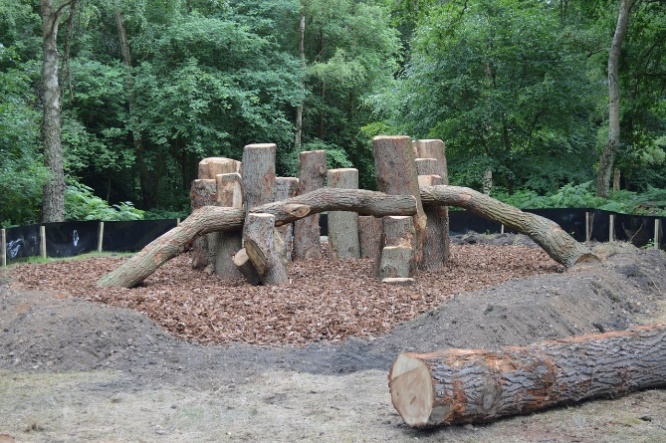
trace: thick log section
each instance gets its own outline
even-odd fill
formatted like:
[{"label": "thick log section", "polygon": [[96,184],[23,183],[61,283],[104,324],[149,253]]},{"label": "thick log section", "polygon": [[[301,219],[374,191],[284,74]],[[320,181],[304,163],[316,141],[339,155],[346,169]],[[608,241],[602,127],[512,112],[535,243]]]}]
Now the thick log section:
[{"label": "thick log section", "polygon": [[252,144],[244,146],[242,167],[243,187],[246,214],[254,207],[275,201],[275,162],[277,146],[271,142],[266,144]]},{"label": "thick log section", "polygon": [[[206,206],[195,211],[177,227],[172,229],[146,246],[139,252],[113,271],[100,278],[97,284],[101,286],[132,287],[138,285],[163,264],[183,252],[197,237],[211,232],[241,230],[245,216],[243,209],[224,208],[213,206]],[[254,208],[250,212],[274,214],[276,218],[274,224],[279,225],[293,222],[308,215],[325,211],[342,210],[353,211],[361,214],[379,217],[390,215],[413,215],[416,211],[416,201],[412,196],[400,195],[393,196],[371,191],[323,188],[284,201],[271,203]]]},{"label": "thick log section", "polygon": [[404,136],[377,136],[373,140],[374,159],[378,189],[382,192],[394,195],[413,195],[417,200],[417,212],[414,216],[415,241],[412,247],[415,257],[415,262],[419,264],[422,258],[425,239],[426,218],[421,201],[413,148],[411,138]]},{"label": "thick log section", "polygon": [[389,385],[393,404],[407,424],[414,427],[421,427],[490,421],[505,416],[530,413],[554,406],[599,397],[615,397],[636,390],[666,386],[666,324],[635,327],[626,331],[578,336],[560,340],[540,342],[526,347],[507,347],[497,351],[452,349],[425,354],[400,353],[392,366],[389,376]]},{"label": "thick log section", "polygon": [[371,216],[359,216],[358,221],[360,256],[362,258],[372,258],[374,259],[380,255],[380,245],[382,233],[382,219]]},{"label": "thick log section", "polygon": [[443,141],[438,139],[426,139],[422,140],[416,140],[414,143],[414,150],[417,158],[433,158],[437,160],[437,169],[427,173],[441,176],[444,181],[444,184],[449,184],[447,163],[445,151],[445,145]]},{"label": "thick log section", "polygon": [[[333,259],[345,259],[360,258],[360,253],[358,222],[358,214],[354,212],[332,211],[328,213],[328,235],[329,243]],[[359,178],[357,169],[354,168],[330,169],[327,174],[327,185],[331,188],[358,189]]]},{"label": "thick log section", "polygon": [[275,226],[275,216],[270,214],[260,213],[250,213],[247,216],[244,228],[244,239],[245,249],[257,272],[262,283],[266,285],[280,285],[288,283],[288,276],[286,268],[281,258],[279,248],[276,242],[276,236],[279,240],[279,234],[276,233]]},{"label": "thick log section", "polygon": [[[298,195],[299,179],[294,177],[276,177],[276,201],[279,201],[294,197]],[[294,224],[292,223],[281,225],[278,229],[282,239],[283,245],[281,254],[290,262],[293,258],[294,230]]]},{"label": "thick log section", "polygon": [[237,269],[240,274],[245,277],[246,281],[253,285],[259,285],[261,281],[260,277],[257,270],[254,265],[251,261],[246,249],[242,248],[237,252],[233,258],[233,262]]},{"label": "thick log section", "polygon": [[236,160],[223,157],[208,157],[200,161],[198,167],[198,179],[214,179],[218,174],[237,173],[241,171],[241,162]]},{"label": "thick log section", "polygon": [[[191,186],[190,197],[192,211],[196,210],[202,207],[215,204],[216,196],[216,180],[214,178],[201,178],[193,181]],[[194,269],[202,269],[213,263],[213,253],[216,239],[214,235],[198,238],[192,245],[192,259],[191,264]]]},{"label": "thick log section", "polygon": [[378,270],[378,276],[381,281],[394,278],[407,279],[412,277],[413,273],[413,269],[410,265],[410,259],[413,254],[411,247],[407,246],[387,246],[383,248]]},{"label": "thick log section", "polygon": [[421,199],[425,205],[447,205],[461,207],[481,216],[498,222],[530,237],[548,253],[551,258],[568,268],[578,263],[598,259],[589,249],[575,240],[556,223],[543,217],[522,211],[469,188],[443,185],[439,186],[424,187],[420,189]]},{"label": "thick log section", "polygon": [[[315,213],[309,217],[297,221],[294,225],[294,258],[297,260],[314,260],[321,259],[322,253],[320,238],[319,215]],[[327,174],[326,152],[322,150],[308,151],[301,152],[300,157],[299,186],[299,194],[304,194],[324,187]]]},{"label": "thick log section", "polygon": [[[215,249],[215,274],[221,278],[230,280],[242,278],[243,275],[239,271],[233,260],[234,255],[242,248],[242,236],[240,232],[236,231],[211,233],[207,237],[216,236]],[[242,182],[240,173],[225,173],[216,175],[217,190],[216,199],[216,205],[218,206],[242,209],[243,205]]]},{"label": "thick log section", "polygon": [[[444,206],[434,206],[424,206],[424,210],[427,219],[426,232],[426,238],[423,257],[419,265],[419,269],[424,270],[433,270],[442,269],[446,261],[448,261],[450,252],[450,243],[448,221],[448,207]],[[438,175],[418,175],[420,187],[429,186],[444,185],[444,180]],[[418,161],[424,159],[417,159],[417,168],[420,166]]]},{"label": "thick log section", "polygon": [[[405,216],[387,216],[382,219],[382,238],[380,242],[383,246],[381,253],[375,260],[375,274],[380,280],[389,277],[403,277],[407,278],[415,275],[417,267],[412,247],[414,243],[415,232],[413,222],[413,217]],[[394,249],[389,249],[399,247],[403,248],[398,252]],[[398,263],[398,260],[405,260],[405,263]],[[388,254],[387,258],[384,254]]]}]

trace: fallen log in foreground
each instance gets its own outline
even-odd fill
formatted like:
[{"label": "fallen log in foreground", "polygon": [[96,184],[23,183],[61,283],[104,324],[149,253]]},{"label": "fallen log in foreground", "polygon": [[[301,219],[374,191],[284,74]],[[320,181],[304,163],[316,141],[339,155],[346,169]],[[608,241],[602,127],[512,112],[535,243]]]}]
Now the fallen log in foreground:
[{"label": "fallen log in foreground", "polygon": [[[244,209],[227,208],[212,206],[205,206],[196,210],[178,227],[172,229],[152,242],[116,269],[100,278],[97,282],[98,286],[133,287],[139,284],[154,272],[163,264],[182,253],[195,239],[205,234],[218,231],[230,231],[242,229],[245,218]],[[322,188],[305,194],[278,202],[261,205],[251,209],[250,213],[265,213],[275,216],[275,226],[293,222],[309,215],[327,211],[352,211],[364,215],[372,215],[378,217],[390,215],[413,215],[416,211],[416,201],[413,196],[399,195],[388,195],[378,192],[363,190]]]},{"label": "fallen log in foreground", "polygon": [[528,236],[546,251],[551,258],[568,268],[578,263],[591,260],[598,261],[597,257],[586,247],[578,242],[553,221],[535,214],[528,213],[469,188],[455,186],[439,185],[420,187],[420,194],[423,205],[440,205],[461,207],[483,217],[497,222]]},{"label": "fallen log in foreground", "polygon": [[578,336],[561,340],[545,341],[524,347],[505,347],[498,351],[452,349],[425,354],[404,353],[397,357],[389,374],[389,386],[393,404],[407,424],[414,427],[425,427],[490,421],[499,417],[534,412],[553,406],[599,397],[615,397],[636,390],[666,386],[666,323],[637,327],[624,331]]}]

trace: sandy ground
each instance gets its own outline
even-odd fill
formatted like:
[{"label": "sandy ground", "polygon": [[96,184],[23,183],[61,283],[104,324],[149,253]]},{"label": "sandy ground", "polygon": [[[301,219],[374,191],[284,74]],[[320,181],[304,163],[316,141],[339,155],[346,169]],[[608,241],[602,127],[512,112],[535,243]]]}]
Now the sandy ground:
[{"label": "sandy ground", "polygon": [[387,376],[392,360],[402,351],[427,351],[447,347],[499,347],[592,332],[623,329],[631,325],[666,320],[666,254],[617,244],[597,246],[595,250],[603,259],[602,264],[508,281],[494,287],[454,295],[446,302],[376,337],[350,338],[334,343],[322,341],[302,346],[260,346],[237,342],[224,345],[202,345],[177,338],[152,320],[133,310],[94,303],[61,291],[28,291],[12,287],[12,274],[0,276],[5,283],[0,292],[0,430],[19,442],[208,442],[232,441],[401,442],[666,442],[666,390],[647,390],[616,399],[602,399],[479,425],[455,426],[424,431],[408,428],[390,404]]}]

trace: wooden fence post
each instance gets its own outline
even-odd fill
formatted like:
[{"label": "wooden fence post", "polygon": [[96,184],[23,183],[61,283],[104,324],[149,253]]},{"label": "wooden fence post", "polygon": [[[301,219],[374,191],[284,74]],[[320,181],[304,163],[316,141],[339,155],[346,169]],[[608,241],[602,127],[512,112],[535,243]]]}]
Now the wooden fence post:
[{"label": "wooden fence post", "polygon": [[46,226],[42,225],[40,227],[40,256],[45,259],[47,258],[46,244],[45,227]]},{"label": "wooden fence post", "polygon": [[655,218],[654,222],[654,246],[653,244],[654,249],[659,249],[660,243],[660,224],[661,219]]},{"label": "wooden fence post", "polygon": [[97,252],[101,253],[103,250],[103,246],[104,226],[104,222],[100,220],[99,224],[98,233],[98,237]]},{"label": "wooden fence post", "polygon": [[6,231],[5,229],[1,229],[0,234],[1,239],[0,240],[0,259],[2,267],[6,267],[7,265],[6,243]]},{"label": "wooden fence post", "polygon": [[609,217],[609,240],[607,241],[611,242],[614,241],[614,232],[615,216],[614,214],[610,214]]}]

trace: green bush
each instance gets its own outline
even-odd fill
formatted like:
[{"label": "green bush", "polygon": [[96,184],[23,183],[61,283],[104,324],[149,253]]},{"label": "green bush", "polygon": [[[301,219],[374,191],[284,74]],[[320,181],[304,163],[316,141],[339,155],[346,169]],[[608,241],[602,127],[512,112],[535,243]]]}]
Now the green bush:
[{"label": "green bush", "polygon": [[93,189],[80,183],[75,182],[67,186],[65,198],[66,220],[90,220],[113,221],[142,220],[144,217],[144,211],[135,208],[131,202],[122,202],[118,204],[110,205],[104,200],[99,197],[94,195]]}]

